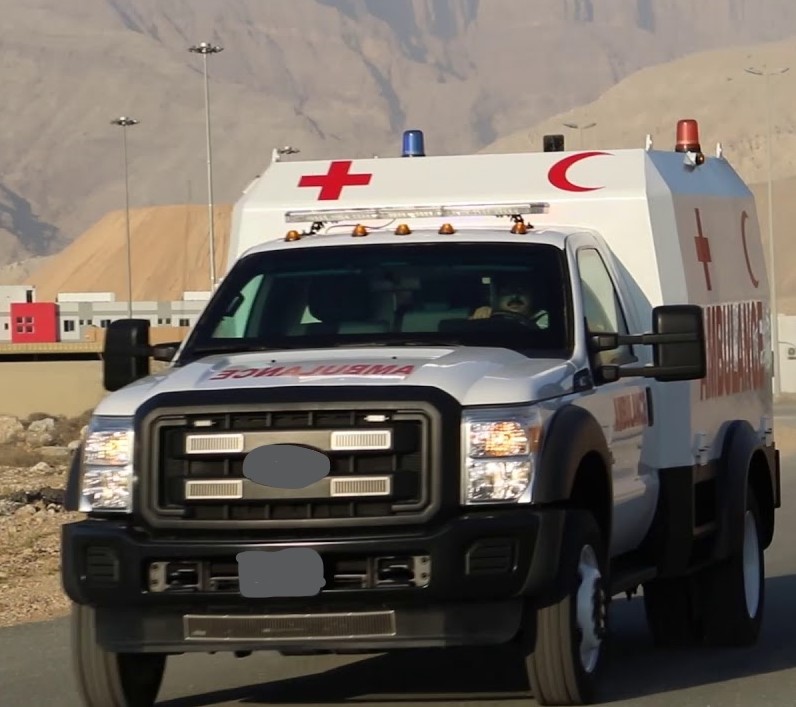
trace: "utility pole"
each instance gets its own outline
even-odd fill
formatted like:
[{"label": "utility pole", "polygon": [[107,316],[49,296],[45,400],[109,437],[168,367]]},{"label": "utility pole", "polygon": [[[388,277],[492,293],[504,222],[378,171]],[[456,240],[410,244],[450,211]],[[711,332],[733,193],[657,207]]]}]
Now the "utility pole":
[{"label": "utility pole", "polygon": [[210,277],[211,292],[216,288],[215,243],[215,235],[213,187],[212,154],[210,114],[210,101],[208,71],[208,55],[219,53],[223,51],[222,47],[206,42],[189,47],[188,51],[203,55],[205,98],[206,141],[207,161],[208,199],[209,239]]},{"label": "utility pole", "polygon": [[126,116],[122,116],[111,121],[111,124],[122,127],[125,188],[125,205],[126,227],[127,253],[128,304],[128,318],[132,320],[132,303],[133,299],[132,292],[131,237],[130,213],[129,198],[129,176],[128,159],[127,136],[127,128],[137,125],[140,121]]},{"label": "utility pole", "polygon": [[786,67],[769,71],[765,67],[761,69],[750,67],[745,69],[747,73],[764,78],[766,112],[767,148],[768,234],[769,272],[773,365],[774,370],[773,383],[773,396],[779,396],[781,389],[778,314],[777,293],[775,270],[775,256],[773,212],[772,138],[773,128],[771,103],[770,82],[771,77],[786,73],[790,67]]}]

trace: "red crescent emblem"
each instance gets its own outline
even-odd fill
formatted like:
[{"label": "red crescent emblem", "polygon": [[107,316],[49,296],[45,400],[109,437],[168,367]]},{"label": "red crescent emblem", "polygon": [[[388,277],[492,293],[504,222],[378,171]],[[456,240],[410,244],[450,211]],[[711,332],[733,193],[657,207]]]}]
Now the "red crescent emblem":
[{"label": "red crescent emblem", "polygon": [[759,283],[752,269],[747,245],[746,234],[746,222],[749,217],[747,212],[744,210],[741,215],[741,231],[742,241],[747,270],[751,281],[755,289],[759,287]]},{"label": "red crescent emblem", "polygon": [[585,192],[598,190],[605,187],[590,187],[578,185],[571,182],[568,176],[569,169],[575,164],[583,160],[591,157],[611,154],[600,151],[590,151],[581,153],[574,154],[562,159],[551,167],[548,174],[548,179],[551,184],[559,189],[574,192]]}]

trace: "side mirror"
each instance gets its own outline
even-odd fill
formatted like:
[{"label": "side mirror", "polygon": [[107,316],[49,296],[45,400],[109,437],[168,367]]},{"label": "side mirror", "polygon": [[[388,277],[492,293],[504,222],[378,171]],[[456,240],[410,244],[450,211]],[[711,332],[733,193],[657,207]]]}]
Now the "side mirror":
[{"label": "side mirror", "polygon": [[600,368],[604,381],[613,381],[625,377],[642,376],[664,382],[698,380],[706,377],[707,367],[703,309],[698,305],[662,305],[654,308],[652,314],[652,333],[639,335],[621,335],[614,333],[598,334],[591,338],[592,349],[597,351],[614,349],[621,345],[653,345],[653,366],[629,367],[609,365]]},{"label": "side mirror", "polygon": [[135,381],[145,377],[151,372],[149,360],[152,352],[149,342],[150,321],[143,319],[122,319],[112,321],[106,330],[103,354],[103,384],[105,389],[110,392],[118,390]]},{"label": "side mirror", "polygon": [[657,343],[653,343],[654,367],[657,372],[655,379],[659,381],[675,381],[698,380],[704,378],[707,373],[707,365],[703,310],[699,305],[668,305],[654,308],[652,315],[654,335],[661,337]]}]

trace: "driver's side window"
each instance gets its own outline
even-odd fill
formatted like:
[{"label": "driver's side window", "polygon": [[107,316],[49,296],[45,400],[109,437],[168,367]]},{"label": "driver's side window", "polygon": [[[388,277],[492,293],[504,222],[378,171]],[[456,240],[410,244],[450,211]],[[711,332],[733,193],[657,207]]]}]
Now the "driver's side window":
[{"label": "driver's side window", "polygon": [[[579,251],[577,257],[585,319],[590,333],[615,332],[622,334],[628,334],[626,321],[614,285],[607,268],[598,251],[592,248],[584,248]],[[636,360],[630,346],[624,345],[612,350],[599,352],[595,357],[597,365],[619,365]]]}]

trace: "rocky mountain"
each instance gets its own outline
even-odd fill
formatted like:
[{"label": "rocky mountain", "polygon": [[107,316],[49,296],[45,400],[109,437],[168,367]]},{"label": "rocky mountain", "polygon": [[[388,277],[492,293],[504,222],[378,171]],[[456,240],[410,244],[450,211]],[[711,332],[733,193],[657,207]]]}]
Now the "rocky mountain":
[{"label": "rocky mountain", "polygon": [[796,5],[790,0],[477,0],[57,0],[0,0],[5,30],[0,54],[5,122],[0,138],[4,167],[0,181],[25,202],[36,220],[17,220],[9,231],[22,245],[0,246],[0,265],[39,251],[44,223],[50,250],[72,239],[124,202],[121,129],[108,123],[123,113],[142,121],[128,131],[130,192],[132,206],[200,202],[205,198],[204,105],[201,57],[188,53],[187,46],[205,40],[221,44],[225,51],[208,59],[210,69],[216,199],[230,203],[268,161],[273,146],[293,144],[307,157],[396,153],[403,128],[424,127],[430,153],[472,151],[555,114],[593,100],[631,72],[699,50],[780,39],[796,33]]}]

